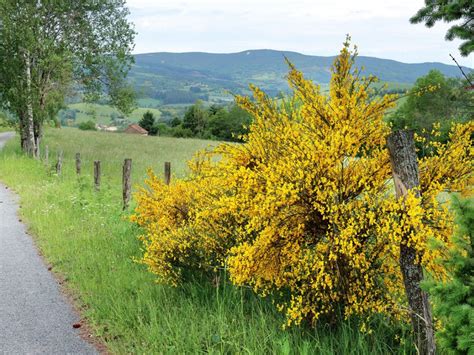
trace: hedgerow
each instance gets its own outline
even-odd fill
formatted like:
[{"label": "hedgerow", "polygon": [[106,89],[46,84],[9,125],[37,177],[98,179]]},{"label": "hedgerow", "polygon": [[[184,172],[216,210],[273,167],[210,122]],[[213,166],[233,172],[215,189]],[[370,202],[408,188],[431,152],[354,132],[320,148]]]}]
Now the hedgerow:
[{"label": "hedgerow", "polygon": [[421,198],[410,191],[404,200],[397,200],[392,191],[390,159],[386,147],[386,138],[390,131],[383,119],[385,112],[395,104],[396,95],[378,96],[372,85],[377,79],[371,76],[366,78],[354,66],[356,54],[347,41],[333,65],[329,94],[322,93],[319,86],[308,80],[289,62],[288,82],[293,91],[292,96],[284,101],[271,99],[257,87],[252,87],[253,98],[237,97],[236,102],[254,117],[243,144],[222,144],[211,152],[201,152],[190,163],[191,173],[188,178],[166,185],[150,171],[146,186],[136,194],[138,205],[132,219],[143,227],[144,256],[142,260],[157,277],[159,282],[177,285],[193,272],[215,272],[221,268],[227,269],[233,284],[251,286],[261,296],[272,295],[279,309],[287,315],[287,325],[306,323],[314,324],[321,318],[337,320],[338,315],[367,317],[379,313],[395,317],[403,316],[406,308],[402,279],[398,264],[400,243],[403,235],[409,235],[408,243],[418,251],[418,262],[440,278],[445,274],[444,266],[436,261],[443,256],[440,249],[427,248],[428,240],[435,239],[449,248],[454,222],[448,205],[438,198],[441,192],[449,190],[465,190],[472,181],[472,150],[469,139],[474,129],[473,123],[454,126],[448,144],[433,143],[433,154],[420,159]]}]

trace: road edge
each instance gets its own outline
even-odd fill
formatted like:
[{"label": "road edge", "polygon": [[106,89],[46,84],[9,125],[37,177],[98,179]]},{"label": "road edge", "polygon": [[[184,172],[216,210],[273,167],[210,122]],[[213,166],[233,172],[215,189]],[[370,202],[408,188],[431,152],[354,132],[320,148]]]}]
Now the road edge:
[{"label": "road edge", "polygon": [[[0,180],[0,184],[1,184],[12,193],[14,194],[18,204],[17,218],[26,227],[26,233],[30,238],[37,254],[49,272],[57,283],[60,294],[68,305],[71,307],[72,312],[78,316],[79,320],[76,324],[80,325],[79,334],[80,338],[93,347],[99,354],[104,355],[112,354],[101,337],[95,335],[94,328],[83,314],[83,310],[87,307],[74,292],[74,290],[68,284],[66,275],[65,275],[60,272],[55,270],[53,265],[44,254],[37,241],[38,238],[32,230],[29,220],[23,215],[22,206],[22,196],[14,189],[9,186],[4,182]],[[6,139],[5,143],[16,137],[16,132],[0,132],[0,135],[14,133]],[[3,148],[3,145],[0,145],[0,152]]]}]

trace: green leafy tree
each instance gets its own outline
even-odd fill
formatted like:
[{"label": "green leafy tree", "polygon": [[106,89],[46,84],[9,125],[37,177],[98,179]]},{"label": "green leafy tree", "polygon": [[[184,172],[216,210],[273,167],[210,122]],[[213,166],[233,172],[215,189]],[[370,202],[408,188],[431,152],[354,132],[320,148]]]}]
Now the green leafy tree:
[{"label": "green leafy tree", "polygon": [[176,127],[181,125],[182,124],[182,120],[179,117],[175,116],[170,122],[170,126],[172,127]]},{"label": "green leafy tree", "polygon": [[217,114],[220,110],[221,112],[223,108],[217,105],[214,104],[210,106],[208,110],[210,115],[212,115],[210,116]]},{"label": "green leafy tree", "polygon": [[156,136],[160,134],[160,130],[161,124],[156,124],[152,126],[148,132],[148,135],[152,136]]},{"label": "green leafy tree", "polygon": [[[440,72],[436,70],[431,70],[427,75],[417,79],[414,86],[408,93],[406,101],[389,117],[394,129],[401,129],[408,128],[413,130],[419,135],[429,136],[434,123],[440,124],[441,137],[435,138],[442,142],[446,142],[448,138],[448,133],[453,122],[465,122],[472,119],[472,113],[474,109],[474,92],[466,89],[466,82],[460,79],[451,78],[447,78]],[[435,137],[428,137],[432,139]]]},{"label": "green leafy tree", "polygon": [[182,126],[178,126],[173,129],[172,134],[173,137],[182,138],[189,138],[193,137],[193,132],[188,128],[183,128]]},{"label": "green leafy tree", "polygon": [[125,5],[125,0],[88,0],[74,1],[70,0],[32,1],[0,0],[0,105],[18,116],[22,147],[27,153],[36,154],[44,120],[54,118],[59,110],[64,106],[64,100],[75,82],[82,88],[86,99],[95,100],[105,96],[111,104],[116,106],[124,113],[129,113],[134,104],[134,94],[124,79],[133,61],[131,54],[135,33],[128,19],[129,12]]},{"label": "green leafy tree", "polygon": [[439,21],[450,22],[460,20],[460,23],[451,27],[446,34],[446,39],[451,41],[456,38],[463,40],[463,41],[459,48],[462,56],[467,56],[474,51],[474,2],[471,0],[425,0],[425,7],[421,8],[410,20],[411,23],[419,23],[424,22],[427,27],[433,27],[435,23]]},{"label": "green leafy tree", "polygon": [[441,331],[437,334],[441,346],[447,350],[456,354],[474,354],[474,207],[472,198],[463,200],[454,197],[454,205],[457,211],[459,231],[456,240],[457,249],[453,250],[451,256],[446,263],[446,268],[452,271],[451,280],[444,282],[432,282],[425,285],[434,303],[434,313],[441,321],[443,326]]},{"label": "green leafy tree", "polygon": [[198,100],[193,106],[189,107],[185,113],[183,120],[182,127],[191,131],[193,135],[199,137],[203,136],[205,131],[208,120],[208,112],[204,107],[202,101]]},{"label": "green leafy tree", "polygon": [[150,135],[154,135],[155,131],[153,128],[155,124],[155,118],[153,113],[149,111],[148,111],[144,113],[142,118],[138,123],[140,126],[141,127],[148,131]]},{"label": "green leafy tree", "polygon": [[152,128],[153,135],[167,136],[168,134],[169,136],[172,131],[172,129],[165,123],[156,123]]},{"label": "green leafy tree", "polygon": [[213,136],[219,139],[227,140],[240,141],[239,137],[247,131],[246,127],[250,124],[251,119],[249,114],[236,105],[232,105],[228,110],[221,108],[216,109],[211,106],[209,120],[208,129]]}]

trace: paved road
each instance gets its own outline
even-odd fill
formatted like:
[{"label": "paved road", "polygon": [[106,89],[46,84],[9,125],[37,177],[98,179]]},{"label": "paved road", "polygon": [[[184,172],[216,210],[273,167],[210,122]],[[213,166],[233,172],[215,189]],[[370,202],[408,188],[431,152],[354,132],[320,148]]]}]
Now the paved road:
[{"label": "paved road", "polygon": [[[79,320],[72,309],[60,292],[58,284],[41,259],[30,237],[26,233],[25,226],[18,221],[17,213],[18,207],[16,196],[0,183],[0,354],[97,354],[96,350],[90,345],[80,338],[79,331],[71,326]],[[9,133],[0,133],[0,149],[13,134]]]}]

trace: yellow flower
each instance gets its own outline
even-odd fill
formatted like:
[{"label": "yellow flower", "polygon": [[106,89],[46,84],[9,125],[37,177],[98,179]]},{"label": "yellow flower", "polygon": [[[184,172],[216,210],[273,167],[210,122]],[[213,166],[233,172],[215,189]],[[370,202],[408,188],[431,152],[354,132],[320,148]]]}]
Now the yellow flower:
[{"label": "yellow flower", "polygon": [[314,323],[321,317],[335,317],[341,307],[345,318],[352,315],[369,316],[375,313],[384,313],[396,317],[405,315],[397,305],[404,303],[403,283],[398,264],[400,242],[404,240],[418,252],[418,261],[429,271],[442,277],[444,271],[436,261],[443,254],[426,246],[431,238],[450,246],[454,220],[447,205],[438,197],[445,190],[464,190],[472,185],[473,150],[469,141],[474,129],[474,123],[454,126],[448,144],[432,143],[437,154],[420,160],[421,198],[412,193],[397,201],[392,190],[390,161],[385,144],[390,129],[384,122],[384,113],[394,105],[395,95],[377,96],[371,85],[375,78],[363,78],[354,66],[355,54],[346,42],[332,69],[329,95],[325,94],[290,63],[288,81],[294,94],[284,102],[272,99],[259,89],[252,86],[253,98],[237,97],[236,102],[254,117],[241,145],[222,144],[212,152],[201,152],[190,162],[191,176],[167,186],[150,171],[146,184],[136,195],[138,206],[131,220],[143,228],[142,240],[145,251],[142,260],[161,282],[177,286],[187,272],[199,270],[211,274],[220,268],[227,268],[232,283],[249,286],[262,296],[271,294],[278,299],[278,309],[287,315],[287,326],[305,321]]}]

